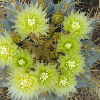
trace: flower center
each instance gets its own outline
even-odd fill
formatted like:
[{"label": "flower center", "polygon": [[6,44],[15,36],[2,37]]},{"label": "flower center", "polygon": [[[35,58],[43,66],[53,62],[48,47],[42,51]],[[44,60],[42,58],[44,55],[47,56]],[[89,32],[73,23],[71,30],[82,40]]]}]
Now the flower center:
[{"label": "flower center", "polygon": [[23,77],[20,78],[22,79],[18,78],[20,79],[17,84],[16,86],[20,89],[25,90],[29,89],[32,85],[32,81],[31,78],[27,77],[29,76],[25,76]]},{"label": "flower center", "polygon": [[66,66],[67,66],[71,69],[76,66],[75,61],[72,59],[66,62]]},{"label": "flower center", "polygon": [[12,50],[10,50],[10,48],[4,45],[0,46],[0,52],[1,56],[6,56],[10,55]]},{"label": "flower center", "polygon": [[25,65],[26,61],[24,59],[20,59],[19,61],[18,59],[18,64],[22,66],[23,65]]},{"label": "flower center", "polygon": [[28,23],[31,27],[32,26],[35,24],[35,19],[28,19]]},{"label": "flower center", "polygon": [[68,84],[67,79],[62,79],[61,77],[60,82],[60,83],[62,86],[66,86],[67,82]]},{"label": "flower center", "polygon": [[42,73],[40,79],[44,81],[48,79],[48,73]]},{"label": "flower center", "polygon": [[77,30],[81,27],[80,26],[79,22],[73,22],[71,26],[73,28],[71,29]]},{"label": "flower center", "polygon": [[1,50],[1,55],[8,54],[7,51],[8,51],[6,47],[5,46],[1,46],[0,49],[1,49],[0,52]]},{"label": "flower center", "polygon": [[70,43],[65,43],[64,47],[67,49],[70,49],[72,46],[72,44]]}]

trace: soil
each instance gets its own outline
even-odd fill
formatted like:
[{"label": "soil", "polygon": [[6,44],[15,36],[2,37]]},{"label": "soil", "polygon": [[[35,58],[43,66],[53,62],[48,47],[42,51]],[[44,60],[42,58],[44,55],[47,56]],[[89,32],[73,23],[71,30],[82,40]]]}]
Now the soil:
[{"label": "soil", "polygon": [[62,1],[60,0],[53,0],[54,5],[55,4],[58,4],[58,2]]},{"label": "soil", "polygon": [[1,1],[0,2],[0,20],[5,19],[7,17],[6,13],[6,9],[3,7],[7,4],[5,2]]},{"label": "soil", "polygon": [[75,99],[73,100],[99,100],[99,99],[95,91],[92,90],[94,89],[84,87],[82,88],[78,88],[76,93],[73,95],[75,95]]},{"label": "soil", "polygon": [[[99,2],[99,0],[80,0],[80,3],[75,5],[77,11],[80,10],[78,11],[86,12],[86,16],[87,15],[90,17],[94,17],[95,14],[98,8]],[[74,0],[77,1],[79,0]]]},{"label": "soil", "polygon": [[6,87],[2,87],[2,89],[0,86],[0,100],[10,100],[10,97],[11,96],[7,95],[7,88]]},{"label": "soil", "polygon": [[90,69],[93,76],[94,77],[96,78],[94,79],[100,80],[100,77],[98,77],[100,74],[100,60],[96,62],[91,66],[94,66]]},{"label": "soil", "polygon": [[95,44],[98,46],[100,46],[100,24],[97,24],[93,32],[92,36],[92,40],[94,43]]}]

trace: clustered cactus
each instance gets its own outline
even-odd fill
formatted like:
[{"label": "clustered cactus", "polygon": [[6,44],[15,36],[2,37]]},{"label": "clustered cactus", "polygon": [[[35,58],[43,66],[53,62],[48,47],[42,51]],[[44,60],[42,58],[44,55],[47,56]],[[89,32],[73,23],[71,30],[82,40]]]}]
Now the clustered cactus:
[{"label": "clustered cactus", "polygon": [[[49,28],[50,28],[49,20],[47,17],[46,9],[44,10],[41,5],[38,5],[38,1],[35,5],[32,4],[28,5],[26,3],[24,9],[23,6],[19,12],[18,12],[13,21],[16,24],[13,26],[15,34],[16,33],[21,37],[20,42],[25,43],[23,41],[27,40],[30,44],[31,45],[26,45],[26,47],[22,46],[19,45],[16,40],[20,39],[11,35],[12,33],[5,32],[4,35],[0,35],[0,61],[5,67],[5,65],[9,66],[9,74],[7,86],[12,98],[20,100],[33,100],[34,97],[38,99],[39,94],[48,92],[49,93],[53,92],[59,96],[64,96],[68,95],[72,92],[76,91],[75,86],[77,86],[76,75],[79,75],[79,73],[84,72],[85,61],[83,56],[81,52],[81,48],[82,44],[80,40],[85,38],[87,37],[87,33],[91,31],[90,22],[86,16],[82,13],[77,12],[75,13],[72,11],[68,16],[63,18],[63,15],[59,12],[53,14],[51,18],[54,28],[56,24],[61,24],[62,28],[62,29],[59,33],[55,32],[51,33]],[[56,59],[53,63],[50,59],[52,59],[54,52],[56,55]],[[46,46],[48,49],[49,47],[48,52],[44,52],[44,54],[41,54]],[[48,56],[51,57],[46,63],[43,58],[48,57]],[[50,39],[48,43],[42,39],[42,37],[45,39]],[[30,41],[29,37],[34,42],[32,43],[29,42]],[[33,52],[37,52],[37,54],[41,57],[37,57],[37,55]],[[30,46],[30,48],[31,49],[27,49],[27,46]],[[40,49],[38,48],[42,48],[42,50]]]},{"label": "clustered cactus", "polygon": [[26,4],[25,9],[22,8],[20,12],[19,12],[17,17],[16,15],[16,20],[13,21],[16,23],[14,27],[16,32],[20,34],[21,34],[22,38],[23,39],[29,35],[29,34],[34,33],[35,33],[36,36],[39,36],[40,32],[42,34],[46,34],[46,32],[47,32],[49,28],[47,23],[48,19],[46,19],[46,15],[45,11],[42,11],[42,7],[38,7],[38,3],[36,4],[35,5],[35,6],[31,4],[30,3],[30,7],[29,8]]}]

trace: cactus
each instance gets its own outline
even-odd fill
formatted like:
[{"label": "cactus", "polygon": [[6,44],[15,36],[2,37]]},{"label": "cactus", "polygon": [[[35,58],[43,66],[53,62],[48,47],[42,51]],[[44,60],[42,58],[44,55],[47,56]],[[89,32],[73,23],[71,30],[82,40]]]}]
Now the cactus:
[{"label": "cactus", "polygon": [[[8,0],[7,5],[8,8],[7,13],[7,18],[0,22],[0,23],[4,30],[4,32],[1,32],[0,39],[0,63],[2,67],[2,68],[6,68],[7,65],[7,69],[6,69],[7,73],[6,80],[9,82],[5,83],[5,85],[8,89],[8,94],[10,94],[12,99],[23,100],[37,99],[41,97],[41,93],[43,96],[46,94],[53,96],[57,95],[57,97],[61,98],[65,97],[65,98],[70,96],[71,94],[76,92],[78,88],[82,87],[83,81],[80,77],[86,77],[85,81],[88,81],[87,74],[86,72],[89,66],[91,66],[91,61],[93,61],[93,59],[89,59],[87,54],[85,50],[83,50],[87,47],[85,45],[88,40],[90,37],[90,33],[92,33],[92,29],[93,29],[91,25],[92,21],[88,18],[86,17],[84,12],[81,12],[77,11],[76,13],[74,7],[70,8],[71,4],[73,4],[73,0],[71,1],[72,2],[63,0],[57,4],[52,4],[54,3],[50,0],[29,0],[32,2],[26,2],[22,0],[12,0],[10,1]],[[93,56],[97,56],[98,54],[90,50],[86,51],[91,55]],[[9,29],[9,32],[5,32],[8,31]],[[89,86],[89,84],[86,85]]]}]

